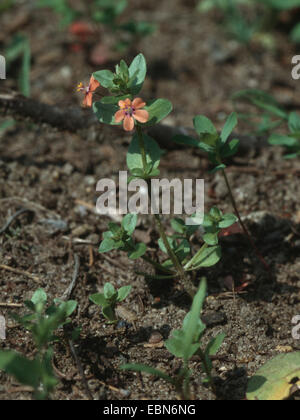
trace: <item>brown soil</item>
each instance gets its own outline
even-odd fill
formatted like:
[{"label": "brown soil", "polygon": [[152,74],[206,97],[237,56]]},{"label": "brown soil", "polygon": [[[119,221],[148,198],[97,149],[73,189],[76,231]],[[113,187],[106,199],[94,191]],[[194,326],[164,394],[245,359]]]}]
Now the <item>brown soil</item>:
[{"label": "brown soil", "polygon": [[[170,385],[153,377],[120,371],[119,366],[125,362],[144,363],[173,374],[181,364],[164,348],[146,346],[153,331],[159,331],[165,340],[173,329],[179,328],[191,303],[179,282],[167,283],[148,281],[134,273],[136,269],[151,272],[151,268],[140,262],[129,262],[126,255],[118,252],[100,256],[97,251],[101,237],[109,219],[97,216],[93,210],[97,195],[95,189],[97,181],[104,177],[117,178],[119,169],[125,169],[125,158],[130,138],[118,129],[98,125],[98,129],[72,134],[24,121],[0,135],[0,227],[21,207],[32,210],[19,216],[0,237],[0,264],[33,273],[39,281],[0,268],[0,303],[21,303],[30,297],[37,287],[43,287],[51,299],[62,295],[72,279],[75,253],[80,257],[79,275],[72,297],[79,302],[73,325],[82,325],[82,333],[76,346],[93,396],[97,399],[176,399],[176,394]],[[214,363],[218,399],[244,399],[247,381],[264,362],[281,352],[300,349],[300,343],[291,337],[292,318],[300,313],[300,259],[299,160],[284,161],[282,149],[260,148],[234,158],[229,174],[241,213],[246,217],[247,224],[259,249],[271,267],[271,277],[266,273],[242,235],[233,235],[222,239],[223,258],[217,266],[197,273],[208,278],[208,296],[203,313],[208,326],[203,343],[223,330],[226,334],[226,339]],[[295,52],[284,34],[276,34],[277,50],[267,50],[258,45],[242,46],[226,39],[213,14],[204,17],[194,12],[194,1],[164,0],[155,9],[147,0],[134,0],[134,17],[158,23],[158,29],[154,35],[141,41],[128,53],[127,62],[139,51],[143,51],[149,63],[149,76],[145,85],[144,97],[166,97],[174,103],[174,112],[164,121],[171,125],[191,126],[193,116],[200,113],[206,114],[221,126],[225,115],[232,111],[231,95],[239,89],[255,87],[273,92],[282,103],[295,110],[299,107],[300,84],[291,80],[290,58]],[[62,106],[79,104],[80,98],[74,94],[74,86],[96,69],[88,63],[89,49],[75,53],[70,50],[71,37],[64,30],[58,31],[54,14],[46,10],[34,10],[24,1],[18,8],[0,15],[0,25],[5,28],[17,14],[29,14],[22,31],[30,37],[33,55],[32,76],[32,96],[42,101]],[[162,176],[206,178],[206,208],[217,205],[224,211],[232,211],[222,177],[208,174],[209,163],[193,150],[165,152],[162,162]],[[133,290],[123,306],[136,313],[136,322],[126,328],[115,328],[106,324],[98,308],[89,302],[89,295],[101,290],[107,280],[117,287],[132,284]],[[53,395],[54,399],[87,399],[74,361],[65,347],[60,344],[55,346],[55,365],[64,377]],[[0,349],[14,349],[30,357],[35,352],[30,336],[7,316],[12,309],[0,307],[1,314],[8,318],[7,340],[0,342]],[[20,388],[12,378],[0,372],[0,399],[30,399],[32,394]],[[196,399],[216,399],[215,395],[201,385],[202,372],[200,360],[191,361],[193,391]],[[156,234],[150,218],[140,217],[138,229],[140,235],[154,249]],[[250,284],[240,293],[232,293],[232,282],[238,287],[245,283]],[[5,86],[16,88],[15,78],[8,78]],[[194,240],[195,250],[199,245],[199,237]],[[114,55],[108,67],[119,59]],[[60,225],[54,224],[53,219],[64,221]],[[91,209],[81,203],[90,203]],[[23,313],[22,308],[13,310]]]}]

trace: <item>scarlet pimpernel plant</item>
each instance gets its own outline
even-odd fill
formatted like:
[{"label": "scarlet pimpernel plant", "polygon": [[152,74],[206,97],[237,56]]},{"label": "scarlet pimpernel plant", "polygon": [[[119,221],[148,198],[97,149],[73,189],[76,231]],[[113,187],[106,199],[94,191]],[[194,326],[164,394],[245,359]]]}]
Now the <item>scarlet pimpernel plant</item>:
[{"label": "scarlet pimpernel plant", "polygon": [[[91,78],[109,91],[108,95],[93,103],[93,110],[100,123],[112,125],[123,125],[125,132],[132,132],[132,138],[127,155],[127,165],[131,175],[128,182],[139,179],[146,181],[149,187],[151,179],[159,175],[159,167],[162,151],[155,140],[145,133],[145,129],[160,123],[172,110],[172,103],[166,99],[159,99],[145,100],[141,94],[147,71],[146,61],[144,55],[138,54],[129,66],[122,60],[116,67],[115,72],[108,70],[102,70],[94,72]],[[117,250],[127,252],[129,258],[133,260],[142,258],[156,269],[155,279],[165,279],[180,278],[186,290],[193,297],[196,290],[190,278],[190,272],[215,265],[221,259],[221,249],[218,239],[218,235],[222,229],[227,228],[236,222],[237,218],[233,214],[223,215],[218,209],[214,209],[204,220],[203,230],[204,234],[202,247],[194,253],[190,241],[192,235],[200,227],[197,223],[197,214],[194,215],[195,223],[190,225],[180,218],[173,219],[171,223],[175,233],[171,236],[167,236],[160,214],[153,214],[159,235],[158,246],[167,257],[162,261],[149,256],[146,244],[134,241],[134,233],[138,218],[137,214],[129,213],[123,219],[121,225],[113,222],[109,223],[108,231],[104,232],[102,241],[99,249],[101,253]],[[152,277],[146,273],[141,273],[145,276]]]}]

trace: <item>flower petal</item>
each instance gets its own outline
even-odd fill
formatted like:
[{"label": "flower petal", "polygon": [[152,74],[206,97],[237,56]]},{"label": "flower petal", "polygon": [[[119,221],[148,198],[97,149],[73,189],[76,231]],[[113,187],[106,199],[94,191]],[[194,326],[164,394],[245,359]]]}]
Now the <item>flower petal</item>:
[{"label": "flower petal", "polygon": [[132,131],[134,128],[134,120],[131,116],[127,115],[126,115],[124,119],[123,126],[123,127],[125,131]]},{"label": "flower petal", "polygon": [[119,100],[118,104],[121,109],[125,108],[126,105],[124,100]]},{"label": "flower petal", "polygon": [[83,106],[87,107],[91,107],[92,105],[92,92],[90,92],[86,94],[84,99],[83,102]]},{"label": "flower petal", "polygon": [[149,119],[149,115],[148,111],[144,110],[138,110],[134,112],[134,118],[141,123],[146,123]]},{"label": "flower petal", "polygon": [[140,98],[135,98],[132,103],[132,105],[135,109],[139,109],[144,107],[147,104]]},{"label": "flower petal", "polygon": [[91,92],[94,92],[100,85],[100,83],[96,80],[95,80],[93,76],[91,76],[89,84],[89,88]]},{"label": "flower petal", "polygon": [[120,110],[116,112],[114,117],[116,122],[118,123],[122,121],[125,117],[125,114],[123,110]]}]

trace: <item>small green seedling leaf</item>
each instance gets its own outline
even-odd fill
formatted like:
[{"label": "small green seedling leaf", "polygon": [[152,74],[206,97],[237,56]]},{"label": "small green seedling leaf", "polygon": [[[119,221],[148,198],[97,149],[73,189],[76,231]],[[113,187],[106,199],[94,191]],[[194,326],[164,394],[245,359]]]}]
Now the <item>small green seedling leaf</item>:
[{"label": "small green seedling leaf", "polygon": [[8,374],[13,376],[22,384],[30,386],[37,389],[40,383],[40,372],[39,365],[37,360],[30,360],[19,354],[13,351],[8,351],[0,351],[0,370],[4,371]]},{"label": "small green seedling leaf", "polygon": [[199,140],[196,139],[192,137],[183,135],[177,135],[172,138],[172,139],[175,143],[191,147],[199,147]]},{"label": "small green seedling leaf", "polygon": [[116,317],[114,309],[110,306],[105,306],[102,308],[102,312],[105,318],[109,320],[109,321],[113,323],[116,322]]},{"label": "small green seedling leaf", "polygon": [[223,214],[222,220],[218,223],[218,227],[221,229],[225,229],[231,226],[237,222],[238,220],[238,218],[233,214],[225,214],[224,216]]},{"label": "small green seedling leaf", "polygon": [[202,308],[206,295],[206,288],[207,286],[205,278],[201,282],[199,289],[193,300],[192,308],[185,318],[182,330],[176,330],[172,332],[172,336],[165,343],[167,349],[173,354],[177,357],[182,358],[187,361],[196,353],[200,346],[199,340],[199,336],[205,328],[203,324],[200,319],[200,315]]},{"label": "small green seedling leaf", "polygon": [[172,384],[175,385],[175,381],[169,376],[163,372],[159,370],[145,365],[139,364],[125,364],[121,366],[120,365],[120,369],[125,370],[129,370],[139,372],[144,372],[158,377],[163,379]]},{"label": "small green seedling leaf", "polygon": [[116,295],[116,291],[113,285],[109,283],[105,283],[103,291],[104,295],[107,300],[109,300]]},{"label": "small green seedling leaf", "polygon": [[115,241],[113,239],[109,238],[105,238],[101,243],[99,248],[99,252],[102,253],[108,252],[114,249],[115,249]]},{"label": "small green seedling leaf", "polygon": [[216,355],[222,345],[226,335],[225,333],[221,333],[211,340],[206,349],[206,353],[208,356],[212,356]]},{"label": "small green seedling leaf", "polygon": [[41,289],[37,289],[33,295],[31,301],[34,305],[41,304],[43,305],[46,304],[47,300],[47,295],[44,289],[40,288]]},{"label": "small green seedling leaf", "polygon": [[233,130],[236,126],[238,124],[237,115],[234,111],[228,118],[225,124],[221,133],[221,140],[222,144],[225,144]]},{"label": "small green seedling leaf", "polygon": [[125,216],[124,217],[122,221],[122,226],[128,234],[130,236],[132,235],[135,229],[137,224],[138,216],[137,214],[132,214],[130,213]]},{"label": "small green seedling leaf", "polygon": [[118,294],[117,301],[120,302],[126,299],[126,298],[129,294],[132,288],[132,286],[124,286],[119,289],[118,290]]},{"label": "small green seedling leaf", "polygon": [[189,271],[198,269],[202,267],[210,267],[215,265],[220,261],[221,257],[221,247],[219,246],[213,246],[203,250],[195,259],[193,256],[193,263],[191,266],[189,261],[186,269]]},{"label": "small green seedling leaf", "polygon": [[299,133],[300,131],[300,116],[298,113],[294,112],[293,112],[291,113],[290,113],[288,121],[288,126],[292,134],[293,133]]},{"label": "small green seedling leaf", "polygon": [[139,243],[135,245],[135,249],[129,252],[128,255],[130,259],[135,260],[141,257],[145,254],[147,250],[147,246],[143,243]]},{"label": "small green seedling leaf", "polygon": [[211,246],[214,246],[218,244],[218,232],[214,233],[208,233],[203,235],[203,239],[205,243]]},{"label": "small green seedling leaf", "polygon": [[236,154],[238,150],[240,142],[238,139],[234,139],[227,143],[221,148],[221,155],[223,159],[230,157]]},{"label": "small green seedling leaf", "polygon": [[289,147],[293,147],[297,146],[299,142],[298,139],[295,138],[287,135],[283,135],[275,133],[270,136],[269,140],[268,140],[271,145],[282,146]]},{"label": "small green seedling leaf", "polygon": [[94,304],[104,307],[107,303],[107,301],[103,293],[97,293],[90,295],[89,298]]}]

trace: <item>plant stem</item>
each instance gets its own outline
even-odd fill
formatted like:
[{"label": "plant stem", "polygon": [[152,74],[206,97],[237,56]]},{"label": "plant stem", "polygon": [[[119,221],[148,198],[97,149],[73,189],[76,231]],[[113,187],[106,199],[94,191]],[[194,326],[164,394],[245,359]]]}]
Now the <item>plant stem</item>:
[{"label": "plant stem", "polygon": [[145,146],[144,142],[142,129],[140,126],[136,126],[136,128],[138,136],[139,146],[142,157],[143,166],[144,172],[146,172],[147,164],[146,153]]},{"label": "plant stem", "polygon": [[[172,249],[167,238],[167,236],[163,227],[159,214],[154,214],[154,216],[160,236],[161,237],[168,254],[175,268],[182,279],[186,285],[186,289],[189,294],[193,297],[195,293],[194,294],[192,282],[186,277],[184,270],[175,253]],[[142,129],[138,124],[136,127],[137,132],[140,150],[142,157],[143,167],[145,174],[147,170],[147,164],[145,146]],[[148,181],[148,188],[149,186],[149,179]],[[149,187],[148,190],[150,193]]]},{"label": "plant stem", "polygon": [[166,268],[157,262],[148,257],[144,255],[144,256],[141,257],[147,262],[149,263],[159,270],[168,274],[174,274],[172,271]]},{"label": "plant stem", "polygon": [[209,385],[212,389],[215,394],[216,392],[215,384],[211,375],[211,370],[207,362],[206,357],[203,351],[202,351],[200,347],[199,350],[197,352],[201,358],[203,365],[203,367],[207,376],[207,378]]},{"label": "plant stem", "polygon": [[255,252],[257,257],[261,262],[267,271],[270,272],[270,268],[264,258],[258,250],[247,228],[242,220],[239,212],[237,206],[231,187],[226,173],[224,169],[222,169],[222,173],[225,180],[226,185],[229,192],[230,199],[236,215],[243,230],[249,241]]}]

